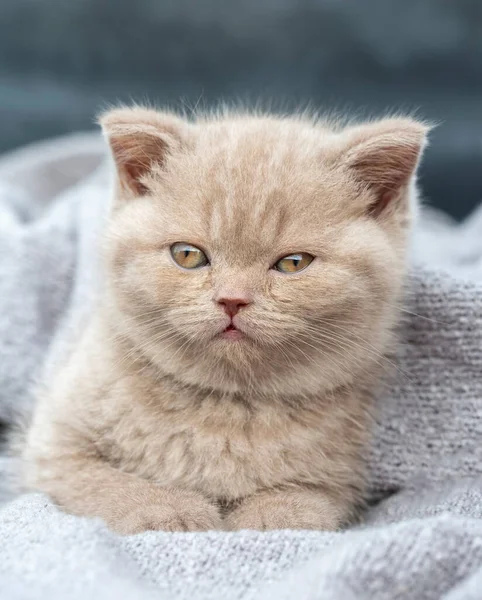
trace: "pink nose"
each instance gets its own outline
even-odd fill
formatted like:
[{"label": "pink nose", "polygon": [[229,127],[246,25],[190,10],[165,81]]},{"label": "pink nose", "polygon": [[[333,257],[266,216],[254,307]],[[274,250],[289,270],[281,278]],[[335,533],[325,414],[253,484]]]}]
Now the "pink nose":
[{"label": "pink nose", "polygon": [[240,309],[247,306],[251,303],[249,299],[245,297],[222,297],[216,300],[218,304],[222,307],[228,316],[233,317],[238,313]]}]

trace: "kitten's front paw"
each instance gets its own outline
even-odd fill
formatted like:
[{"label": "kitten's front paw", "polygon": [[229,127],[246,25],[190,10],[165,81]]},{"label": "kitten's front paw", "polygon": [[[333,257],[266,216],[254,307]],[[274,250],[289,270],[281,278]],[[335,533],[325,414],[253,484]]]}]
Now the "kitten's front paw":
[{"label": "kitten's front paw", "polygon": [[233,530],[248,529],[264,530],[283,529],[305,529],[336,530],[342,525],[342,511],[334,504],[332,500],[320,493],[313,493],[309,491],[301,491],[299,492],[282,492],[264,493],[244,499],[225,519],[227,529]]},{"label": "kitten's front paw", "polygon": [[165,503],[144,506],[140,506],[125,516],[111,523],[111,527],[118,533],[125,535],[135,534],[150,530],[159,531],[196,531],[219,530],[224,528],[218,509],[206,500],[196,498],[196,500],[189,499],[176,505]]}]

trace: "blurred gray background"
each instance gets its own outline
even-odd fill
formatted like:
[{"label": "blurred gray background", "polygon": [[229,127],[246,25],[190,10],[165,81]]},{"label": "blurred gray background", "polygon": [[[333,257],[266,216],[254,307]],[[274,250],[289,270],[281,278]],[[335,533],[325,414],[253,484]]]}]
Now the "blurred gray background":
[{"label": "blurred gray background", "polygon": [[309,104],[315,108],[336,109],[362,115],[380,114],[388,110],[416,111],[419,116],[439,122],[422,171],[422,180],[427,200],[460,218],[465,215],[482,199],[482,0],[0,0],[0,150],[4,151],[33,140],[75,130],[93,128],[96,113],[111,102],[135,100],[180,107],[209,106],[220,99],[271,100],[274,106],[289,108]]}]

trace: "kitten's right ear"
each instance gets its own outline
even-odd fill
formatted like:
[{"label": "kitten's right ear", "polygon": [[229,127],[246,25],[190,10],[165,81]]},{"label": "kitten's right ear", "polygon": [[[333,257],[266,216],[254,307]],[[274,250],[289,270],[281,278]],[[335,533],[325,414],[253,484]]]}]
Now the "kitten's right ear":
[{"label": "kitten's right ear", "polygon": [[146,109],[136,108],[123,108],[111,110],[101,115],[99,122],[111,149],[119,179],[119,192],[125,199],[140,196],[146,193],[145,176],[148,175],[154,165],[163,165],[168,155],[180,149],[188,140],[190,126],[187,122],[172,114]]}]

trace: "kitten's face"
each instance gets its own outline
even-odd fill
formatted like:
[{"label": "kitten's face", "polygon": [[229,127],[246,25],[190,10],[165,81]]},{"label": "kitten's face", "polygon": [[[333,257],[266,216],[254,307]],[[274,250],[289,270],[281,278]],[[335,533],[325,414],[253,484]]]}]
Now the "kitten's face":
[{"label": "kitten's face", "polygon": [[395,198],[361,183],[346,164],[339,134],[298,121],[248,120],[208,122],[184,132],[185,144],[164,158],[162,166],[146,170],[141,177],[133,170],[138,183],[129,190],[134,197],[120,199],[111,228],[112,283],[125,331],[164,369],[186,382],[232,391],[253,387],[269,393],[314,393],[347,383],[380,358],[388,343],[402,278],[409,208],[405,190]]}]

